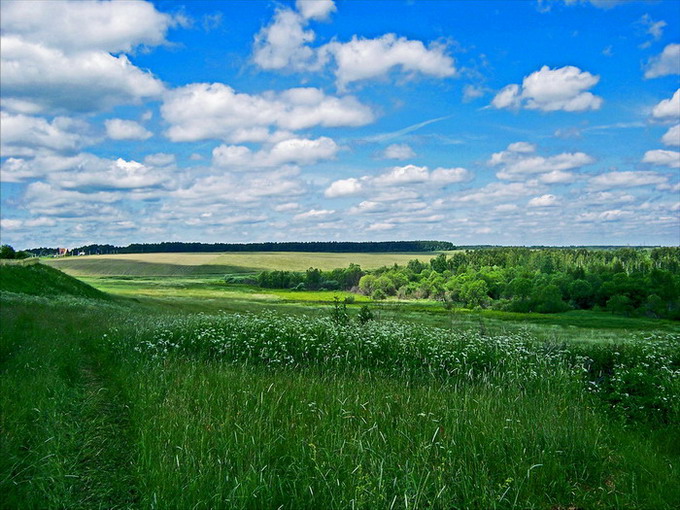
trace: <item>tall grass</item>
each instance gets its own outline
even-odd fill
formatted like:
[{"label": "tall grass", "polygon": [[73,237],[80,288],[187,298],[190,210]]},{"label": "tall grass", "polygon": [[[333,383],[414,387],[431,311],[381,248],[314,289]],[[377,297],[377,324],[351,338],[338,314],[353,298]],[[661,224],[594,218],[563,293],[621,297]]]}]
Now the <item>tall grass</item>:
[{"label": "tall grass", "polygon": [[[668,436],[678,433],[678,339],[672,336],[641,338],[635,347],[544,344],[521,335],[487,335],[387,322],[337,324],[326,318],[264,314],[170,316],[146,313],[113,303],[81,300],[68,304],[6,294],[1,311],[3,353],[0,359],[1,495],[7,508],[486,508],[675,508],[680,500],[679,455]],[[669,400],[650,398],[661,390]],[[617,397],[628,392],[632,400]]]}]

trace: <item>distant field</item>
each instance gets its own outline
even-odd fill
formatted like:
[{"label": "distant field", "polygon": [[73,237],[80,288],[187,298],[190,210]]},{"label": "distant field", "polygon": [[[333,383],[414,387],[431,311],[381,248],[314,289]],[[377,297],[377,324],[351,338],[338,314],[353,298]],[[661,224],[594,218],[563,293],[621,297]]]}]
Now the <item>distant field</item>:
[{"label": "distant field", "polygon": [[428,261],[438,253],[314,253],[292,252],[252,252],[250,253],[161,253],[98,255],[52,259],[44,259],[45,263],[74,276],[204,276],[240,273],[255,273],[264,270],[285,270],[302,271],[312,267],[328,270],[347,266],[351,263],[359,264],[363,269],[372,269],[386,265],[398,264],[403,265],[413,259]]}]

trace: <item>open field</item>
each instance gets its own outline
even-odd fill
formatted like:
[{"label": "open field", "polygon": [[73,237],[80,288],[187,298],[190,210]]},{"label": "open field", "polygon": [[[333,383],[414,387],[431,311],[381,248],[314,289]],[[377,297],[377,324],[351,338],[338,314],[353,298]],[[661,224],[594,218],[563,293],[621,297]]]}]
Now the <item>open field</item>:
[{"label": "open field", "polygon": [[[446,310],[435,300],[373,302],[358,295],[346,319],[330,320],[335,292],[297,292],[228,284],[212,276],[87,276],[77,280],[41,265],[0,267],[0,491],[6,508],[460,508],[495,509],[640,508],[673,509],[680,500],[680,407],[680,327],[671,321],[626,318],[589,310],[547,315]],[[358,308],[370,304],[376,320],[358,324]]]},{"label": "open field", "polygon": [[311,267],[326,270],[347,266],[353,262],[365,269],[369,269],[396,264],[405,265],[409,260],[417,259],[425,262],[436,256],[439,252],[425,253],[312,253],[292,252],[249,252],[247,253],[154,253],[132,254],[100,255],[46,259],[43,262],[74,276],[198,276],[255,273],[264,270],[280,270],[303,271]]}]

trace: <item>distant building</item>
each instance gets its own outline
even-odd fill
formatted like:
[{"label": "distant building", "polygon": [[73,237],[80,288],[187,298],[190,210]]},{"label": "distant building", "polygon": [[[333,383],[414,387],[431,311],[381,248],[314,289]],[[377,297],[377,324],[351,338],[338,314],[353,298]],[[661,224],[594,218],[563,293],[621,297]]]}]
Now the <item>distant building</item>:
[{"label": "distant building", "polygon": [[64,256],[68,255],[69,251],[69,249],[67,248],[57,248],[58,252],[57,255],[60,256]]}]

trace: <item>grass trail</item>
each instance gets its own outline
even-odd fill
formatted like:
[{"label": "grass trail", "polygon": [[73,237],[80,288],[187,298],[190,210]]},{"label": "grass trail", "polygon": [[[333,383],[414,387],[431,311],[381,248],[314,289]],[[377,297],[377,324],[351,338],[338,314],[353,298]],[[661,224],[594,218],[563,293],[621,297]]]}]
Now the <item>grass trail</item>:
[{"label": "grass trail", "polygon": [[[0,451],[0,489],[4,508],[130,508],[135,502],[134,480],[131,474],[131,456],[128,408],[115,382],[111,380],[91,344],[94,336],[102,333],[106,323],[105,316],[93,309],[84,312],[75,308],[41,309],[37,307],[15,309],[6,305],[1,310],[3,359],[0,363]],[[55,320],[55,310],[59,310],[59,320]]]}]

